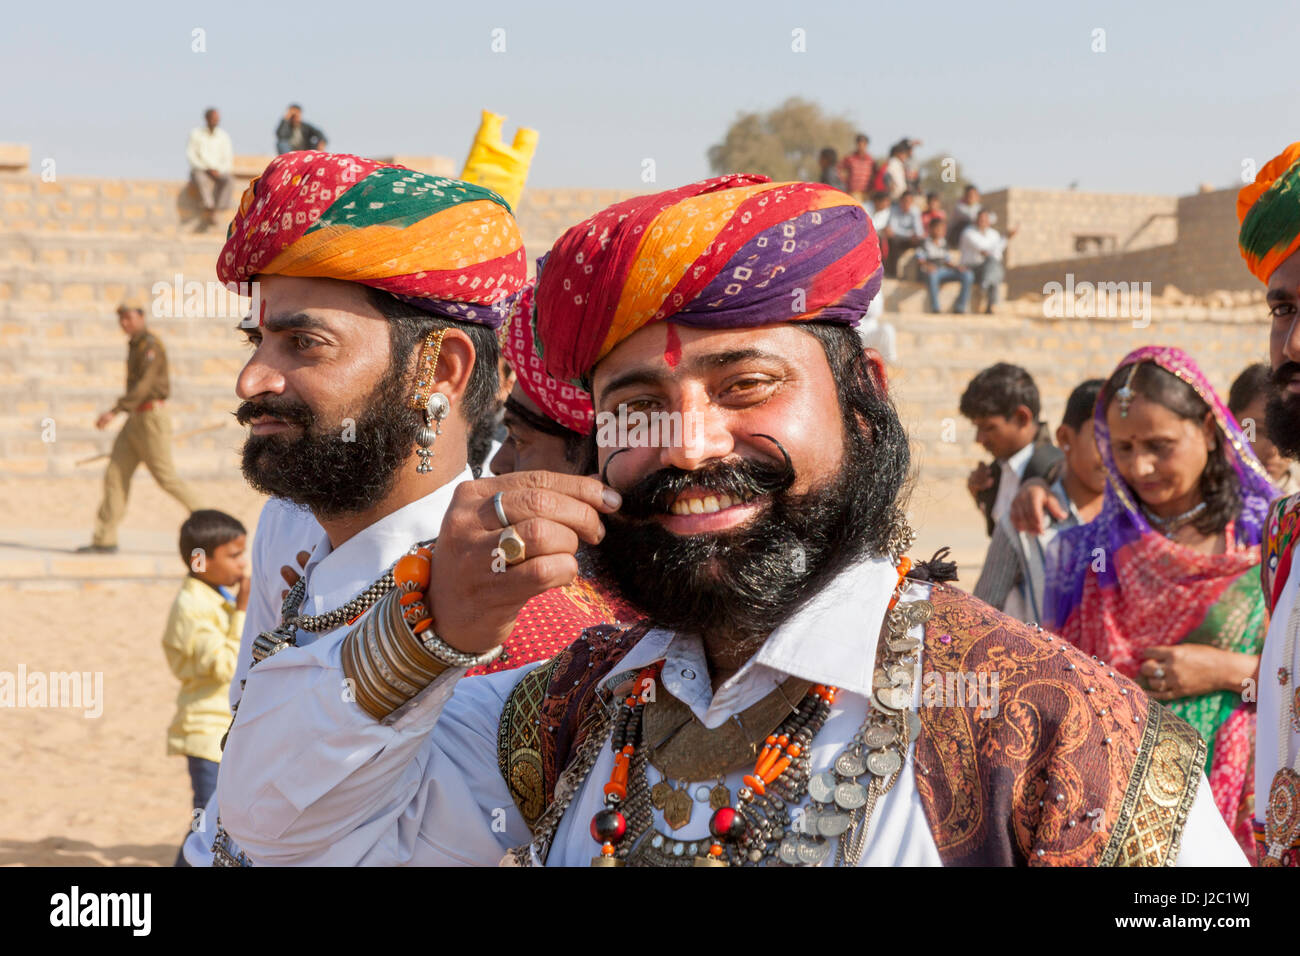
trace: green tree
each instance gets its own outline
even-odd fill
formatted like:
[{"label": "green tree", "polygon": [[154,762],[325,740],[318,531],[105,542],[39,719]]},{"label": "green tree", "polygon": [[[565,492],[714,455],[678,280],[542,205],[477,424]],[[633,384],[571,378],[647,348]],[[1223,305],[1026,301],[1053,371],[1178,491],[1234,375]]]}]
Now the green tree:
[{"label": "green tree", "polygon": [[728,129],[721,142],[709,147],[707,156],[714,174],[739,173],[755,173],[768,176],[777,181],[798,180],[816,181],[821,177],[818,156],[823,147],[832,147],[841,157],[852,150],[857,129],[848,119],[838,116],[827,116],[817,104],[794,96],[775,109],[764,113],[740,113]]},{"label": "green tree", "polygon": [[951,211],[960,200],[962,192],[969,180],[964,177],[959,163],[952,156],[950,152],[942,151],[919,162],[917,167],[920,174],[918,187],[923,195],[933,192],[940,196],[944,209]]}]

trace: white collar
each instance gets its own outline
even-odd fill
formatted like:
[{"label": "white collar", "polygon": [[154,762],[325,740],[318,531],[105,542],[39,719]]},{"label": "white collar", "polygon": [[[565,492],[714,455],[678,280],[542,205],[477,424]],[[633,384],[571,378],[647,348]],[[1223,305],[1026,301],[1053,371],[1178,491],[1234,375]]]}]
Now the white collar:
[{"label": "white collar", "polygon": [[358,533],[332,551],[326,532],[321,528],[314,550],[304,570],[308,593],[303,605],[303,614],[315,615],[334,609],[350,600],[366,588],[415,543],[436,537],[456,486],[463,481],[472,480],[472,472],[467,466],[457,477],[425,496],[391,513]]},{"label": "white collar", "polygon": [[624,658],[607,681],[624,672],[664,660],[661,680],[669,693],[688,705],[706,727],[713,728],[765,695],[789,675],[837,687],[844,691],[866,697],[871,695],[878,638],[898,575],[894,567],[886,558],[865,558],[839,574],[791,617],[774,630],[757,653],[713,694],[701,639],[696,636],[656,629],[649,632]]},{"label": "white collar", "polygon": [[1022,477],[1029,460],[1033,454],[1036,442],[1032,441],[1031,442],[1002,462],[1004,468],[1008,468],[1013,471],[1018,477]]}]

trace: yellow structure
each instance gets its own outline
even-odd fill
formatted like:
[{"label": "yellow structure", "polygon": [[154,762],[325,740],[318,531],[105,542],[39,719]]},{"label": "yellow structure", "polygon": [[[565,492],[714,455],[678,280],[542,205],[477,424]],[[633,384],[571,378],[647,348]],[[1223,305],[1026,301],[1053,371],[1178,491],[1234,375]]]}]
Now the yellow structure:
[{"label": "yellow structure", "polygon": [[490,188],[502,196],[513,209],[518,204],[537,145],[538,131],[521,126],[517,131],[512,145],[505,144],[502,139],[502,130],[506,117],[484,109],[481,123],[474,139],[461,176],[462,180]]}]

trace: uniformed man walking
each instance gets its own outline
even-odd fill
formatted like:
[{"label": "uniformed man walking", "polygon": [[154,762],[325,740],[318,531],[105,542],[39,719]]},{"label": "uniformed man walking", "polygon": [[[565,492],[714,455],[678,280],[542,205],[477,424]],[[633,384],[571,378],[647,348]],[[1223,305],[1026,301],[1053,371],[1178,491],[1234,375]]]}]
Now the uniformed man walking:
[{"label": "uniformed man walking", "polygon": [[143,303],[137,300],[126,300],[117,309],[119,325],[130,338],[127,363],[126,392],[111,409],[98,416],[96,427],[102,431],[122,412],[129,416],[114,442],[105,476],[103,498],[98,512],[92,543],[78,550],[82,552],[112,553],[117,551],[117,528],[123,518],[132,475],[142,461],[161,488],[179,501],[191,512],[200,506],[191,489],[176,476],[170,448],[171,423],[163,404],[170,392],[166,352],[160,339],[147,329]]}]

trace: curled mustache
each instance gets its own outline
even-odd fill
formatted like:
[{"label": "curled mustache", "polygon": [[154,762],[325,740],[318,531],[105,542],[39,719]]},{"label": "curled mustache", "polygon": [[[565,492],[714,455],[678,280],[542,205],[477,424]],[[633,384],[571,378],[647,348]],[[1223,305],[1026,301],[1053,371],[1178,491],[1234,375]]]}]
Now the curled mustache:
[{"label": "curled mustache", "polygon": [[233,414],[240,425],[247,425],[256,418],[267,416],[279,419],[287,424],[298,425],[308,428],[315,422],[315,416],[307,405],[297,400],[278,397],[272,397],[265,399],[243,401]]},{"label": "curled mustache", "polygon": [[1280,391],[1286,387],[1292,379],[1300,375],[1300,363],[1288,361],[1272,373],[1272,383],[1274,387]]},{"label": "curled mustache", "polygon": [[791,461],[782,448],[784,459],[780,464],[745,458],[735,462],[714,462],[698,470],[686,471],[676,468],[665,468],[645,476],[629,489],[622,492],[623,502],[618,512],[621,517],[631,519],[647,519],[654,515],[665,513],[677,496],[687,489],[701,489],[717,495],[727,494],[734,498],[749,498],[782,493],[793,484],[795,473]]}]

